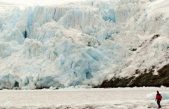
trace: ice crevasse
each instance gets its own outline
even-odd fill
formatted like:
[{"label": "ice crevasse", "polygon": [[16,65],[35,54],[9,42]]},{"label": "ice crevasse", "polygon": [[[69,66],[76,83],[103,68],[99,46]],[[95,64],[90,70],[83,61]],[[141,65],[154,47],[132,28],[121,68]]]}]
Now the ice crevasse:
[{"label": "ice crevasse", "polygon": [[[133,74],[133,69],[148,67],[150,67],[154,61],[145,64],[142,60],[146,60],[153,56],[159,58],[160,61],[162,52],[165,56],[164,49],[169,46],[167,42],[168,38],[165,35],[152,43],[144,44],[144,49],[140,47],[139,52],[134,52],[133,49],[138,47],[147,40],[151,40],[151,36],[157,30],[162,33],[168,33],[164,30],[168,27],[163,25],[164,29],[154,28],[148,28],[157,25],[165,24],[162,22],[167,22],[167,16],[163,16],[151,13],[156,1],[136,0],[115,0],[117,1],[109,0],[105,1],[99,0],[88,0],[81,2],[75,2],[63,5],[41,6],[33,6],[22,9],[15,7],[11,7],[14,9],[7,10],[0,14],[0,82],[0,89],[7,88],[7,89],[18,88],[25,89],[48,88],[52,87],[54,88],[58,88],[74,86],[94,86],[100,84],[105,78],[116,76],[128,76]],[[146,55],[142,58],[143,54],[147,51],[147,49],[151,51],[151,54]],[[131,58],[136,56],[141,56],[134,60],[131,63]],[[134,63],[139,63],[143,62],[141,66]],[[154,53],[160,50],[159,54]],[[158,22],[154,20],[158,17]],[[158,59],[156,63],[158,64]],[[162,42],[166,41],[166,43]]]}]

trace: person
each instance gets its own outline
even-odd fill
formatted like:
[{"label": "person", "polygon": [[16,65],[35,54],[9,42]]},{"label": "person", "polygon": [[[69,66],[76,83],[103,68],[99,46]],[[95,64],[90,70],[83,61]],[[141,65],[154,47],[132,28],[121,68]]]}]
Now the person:
[{"label": "person", "polygon": [[160,103],[162,99],[162,95],[158,92],[160,91],[157,91],[156,98],[157,104],[159,109],[160,107],[161,109],[161,104]]}]

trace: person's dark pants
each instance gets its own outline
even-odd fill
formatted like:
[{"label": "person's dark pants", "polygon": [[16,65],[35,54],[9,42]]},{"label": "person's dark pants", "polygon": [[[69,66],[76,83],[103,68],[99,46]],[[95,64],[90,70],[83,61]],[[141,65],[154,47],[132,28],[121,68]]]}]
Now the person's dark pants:
[{"label": "person's dark pants", "polygon": [[160,101],[161,103],[161,100],[157,100],[158,108],[161,108]]}]

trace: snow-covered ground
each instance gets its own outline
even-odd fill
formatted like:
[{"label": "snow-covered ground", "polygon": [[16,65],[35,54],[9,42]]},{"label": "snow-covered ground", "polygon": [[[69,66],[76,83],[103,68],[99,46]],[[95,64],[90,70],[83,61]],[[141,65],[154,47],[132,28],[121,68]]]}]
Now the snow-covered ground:
[{"label": "snow-covered ground", "polygon": [[162,94],[164,99],[162,102],[162,109],[168,109],[169,107],[169,98],[164,98],[169,95],[169,89],[167,88],[116,88],[114,89],[71,89],[49,90],[21,90],[1,90],[0,93],[0,109],[3,108],[16,109],[14,108],[23,109],[75,109],[145,109],[149,108],[152,109],[156,109],[156,103],[154,99],[157,90],[159,90]]}]

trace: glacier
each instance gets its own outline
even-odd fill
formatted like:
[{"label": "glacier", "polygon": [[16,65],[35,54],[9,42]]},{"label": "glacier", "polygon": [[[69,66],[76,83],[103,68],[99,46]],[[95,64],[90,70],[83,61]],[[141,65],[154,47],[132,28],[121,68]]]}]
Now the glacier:
[{"label": "glacier", "polygon": [[[55,88],[60,88],[74,86],[90,86],[92,87],[100,84],[105,80],[114,77],[129,77],[135,74],[136,70],[144,71],[145,69],[149,69],[154,65],[156,70],[168,63],[168,55],[169,43],[168,31],[169,15],[165,10],[169,8],[165,3],[165,1],[151,0],[84,0],[86,1],[72,2],[72,3],[44,6],[29,6],[22,8],[18,6],[3,8],[4,9],[0,14],[0,90],[5,88],[10,89],[16,88],[25,89],[37,89],[54,87]],[[157,35],[158,33],[160,37],[153,37]]]}]

